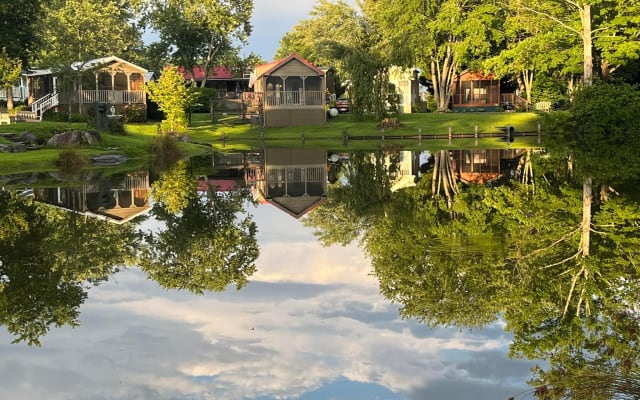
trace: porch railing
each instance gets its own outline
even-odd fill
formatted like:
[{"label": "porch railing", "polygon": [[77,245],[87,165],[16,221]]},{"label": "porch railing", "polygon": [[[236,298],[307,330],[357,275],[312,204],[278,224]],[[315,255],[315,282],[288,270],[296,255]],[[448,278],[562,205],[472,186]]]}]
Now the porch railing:
[{"label": "porch railing", "polygon": [[[120,104],[141,103],[145,103],[145,94],[144,90],[84,90],[81,92],[82,96],[82,103],[85,104],[101,103]],[[78,92],[64,93],[61,102],[68,103],[78,103]]]},{"label": "porch railing", "polygon": [[324,106],[324,96],[322,91],[265,91],[264,102],[265,107],[286,107],[309,106]]}]

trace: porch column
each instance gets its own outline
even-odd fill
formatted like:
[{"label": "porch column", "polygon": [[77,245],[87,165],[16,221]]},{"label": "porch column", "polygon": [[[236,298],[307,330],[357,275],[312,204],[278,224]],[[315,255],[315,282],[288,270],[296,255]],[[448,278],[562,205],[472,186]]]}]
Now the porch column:
[{"label": "porch column", "polygon": [[285,104],[289,104],[289,102],[287,98],[286,79],[289,77],[287,76],[281,76],[282,82],[283,82],[282,87],[282,91],[283,99],[284,99],[281,103],[283,102]]},{"label": "porch column", "polygon": [[95,87],[96,93],[99,89],[99,72],[95,72],[94,74],[95,78]]},{"label": "porch column", "polygon": [[[302,105],[306,105],[306,82],[307,76],[301,76],[302,82],[303,83],[302,88],[302,92],[300,96],[300,104]],[[306,191],[306,183],[305,185],[305,193]]]}]

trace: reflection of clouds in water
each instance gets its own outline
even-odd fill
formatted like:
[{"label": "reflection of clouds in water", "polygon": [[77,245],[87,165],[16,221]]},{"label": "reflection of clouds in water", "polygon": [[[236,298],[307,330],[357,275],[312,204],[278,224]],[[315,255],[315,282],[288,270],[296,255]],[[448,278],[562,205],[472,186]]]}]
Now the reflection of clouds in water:
[{"label": "reflection of clouds in water", "polygon": [[[300,232],[300,222],[272,207],[259,207],[255,212],[263,239],[257,273],[246,288],[197,296],[182,292],[164,290],[135,268],[115,275],[109,282],[90,290],[88,302],[82,309],[82,325],[75,329],[55,329],[43,339],[43,348],[34,349],[19,345],[0,345],[0,398],[39,399],[197,399],[214,398],[237,399],[258,397],[277,398],[293,397],[316,391],[322,391],[346,380],[357,382],[383,397],[391,391],[416,399],[431,398],[506,398],[519,391],[527,376],[525,364],[506,360],[507,339],[499,323],[477,333],[444,328],[431,330],[414,322],[399,320],[397,308],[381,297],[367,262],[356,247],[322,249],[309,232]],[[0,343],[9,343],[12,338],[2,331]],[[287,234],[273,237],[283,226],[290,230]]]},{"label": "reflection of clouds in water", "polygon": [[[262,396],[279,397],[299,396],[343,377],[353,381],[375,384],[397,392],[409,393],[441,386],[453,379],[459,383],[499,382],[501,378],[489,375],[479,367],[482,362],[504,363],[504,340],[481,335],[477,338],[464,332],[452,331],[449,339],[445,335],[418,337],[412,333],[412,329],[429,331],[415,323],[399,321],[396,308],[382,303],[375,289],[348,285],[334,286],[329,290],[311,290],[309,296],[300,295],[291,299],[281,296],[270,302],[261,292],[263,283],[250,284],[246,289],[197,297],[160,290],[139,271],[131,270],[116,276],[118,284],[108,283],[94,290],[83,312],[83,325],[75,330],[62,329],[45,338],[42,349],[29,349],[22,346],[7,347],[16,350],[1,363],[2,398],[40,398],[50,391],[61,394],[59,398],[76,399],[110,397],[157,399],[186,398],[187,393],[203,399],[210,392],[213,398],[238,399]],[[34,370],[38,371],[38,385],[32,397],[24,397],[20,386],[7,386],[5,371],[23,370],[22,376],[13,376],[14,382],[34,382]],[[444,357],[449,349],[467,355],[462,361],[453,362]],[[282,283],[279,291],[295,290],[310,286]],[[150,294],[146,296],[132,297],[136,290]],[[497,365],[494,369],[496,375],[502,372]],[[370,322],[367,313],[375,313]]]}]

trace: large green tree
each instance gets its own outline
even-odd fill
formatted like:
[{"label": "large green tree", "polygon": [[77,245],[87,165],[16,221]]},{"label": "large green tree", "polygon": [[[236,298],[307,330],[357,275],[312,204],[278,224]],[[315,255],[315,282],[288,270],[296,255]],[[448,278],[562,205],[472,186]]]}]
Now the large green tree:
[{"label": "large green tree", "polygon": [[[173,62],[191,71],[193,80],[195,76],[194,68],[198,67],[208,73],[213,67],[222,65],[227,53],[234,52],[237,47],[237,42],[244,43],[251,32],[251,24],[250,20],[253,13],[253,2],[249,0],[190,0],[186,1],[178,0],[155,0],[150,2],[147,18],[150,27],[158,33],[164,46],[173,50],[172,54]],[[203,80],[200,85],[204,87],[207,80]]]},{"label": "large green tree", "polygon": [[5,47],[9,57],[20,59],[24,67],[28,66],[30,59],[38,49],[42,39],[38,34],[37,27],[40,23],[42,17],[41,8],[44,2],[40,0],[23,0],[19,5],[10,1],[4,1],[0,2],[0,46]]},{"label": "large green tree", "polygon": [[479,65],[480,60],[491,54],[504,39],[501,25],[503,10],[492,1],[478,1],[442,0],[427,2],[420,0],[413,0],[402,2],[390,0],[364,0],[362,7],[367,18],[379,28],[381,39],[389,43],[388,48],[393,50],[391,57],[396,64],[409,67],[417,66],[428,73],[433,85],[438,111],[447,110],[453,93],[453,85],[456,74],[465,68],[473,68]]},{"label": "large green tree", "polygon": [[509,2],[508,6],[518,13],[540,16],[553,22],[580,40],[583,65],[583,82],[589,86],[593,81],[594,59],[601,69],[602,75],[606,76],[630,60],[634,60],[640,58],[640,42],[638,34],[640,27],[640,5],[636,2],[630,2],[623,0],[519,0]]}]

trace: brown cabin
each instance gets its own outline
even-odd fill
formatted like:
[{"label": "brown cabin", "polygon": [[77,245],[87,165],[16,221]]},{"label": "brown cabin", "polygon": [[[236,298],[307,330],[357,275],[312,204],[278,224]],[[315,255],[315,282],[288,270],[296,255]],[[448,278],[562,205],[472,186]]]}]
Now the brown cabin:
[{"label": "brown cabin", "polygon": [[479,72],[464,71],[457,76],[454,82],[454,91],[452,101],[452,112],[501,111],[500,80],[492,74],[486,74]]},{"label": "brown cabin", "polygon": [[255,92],[245,94],[244,100],[248,110],[260,116],[263,126],[268,127],[275,127],[309,125],[323,125],[326,121],[326,76],[322,70],[298,55],[293,54],[283,59],[256,66],[249,83]]}]

